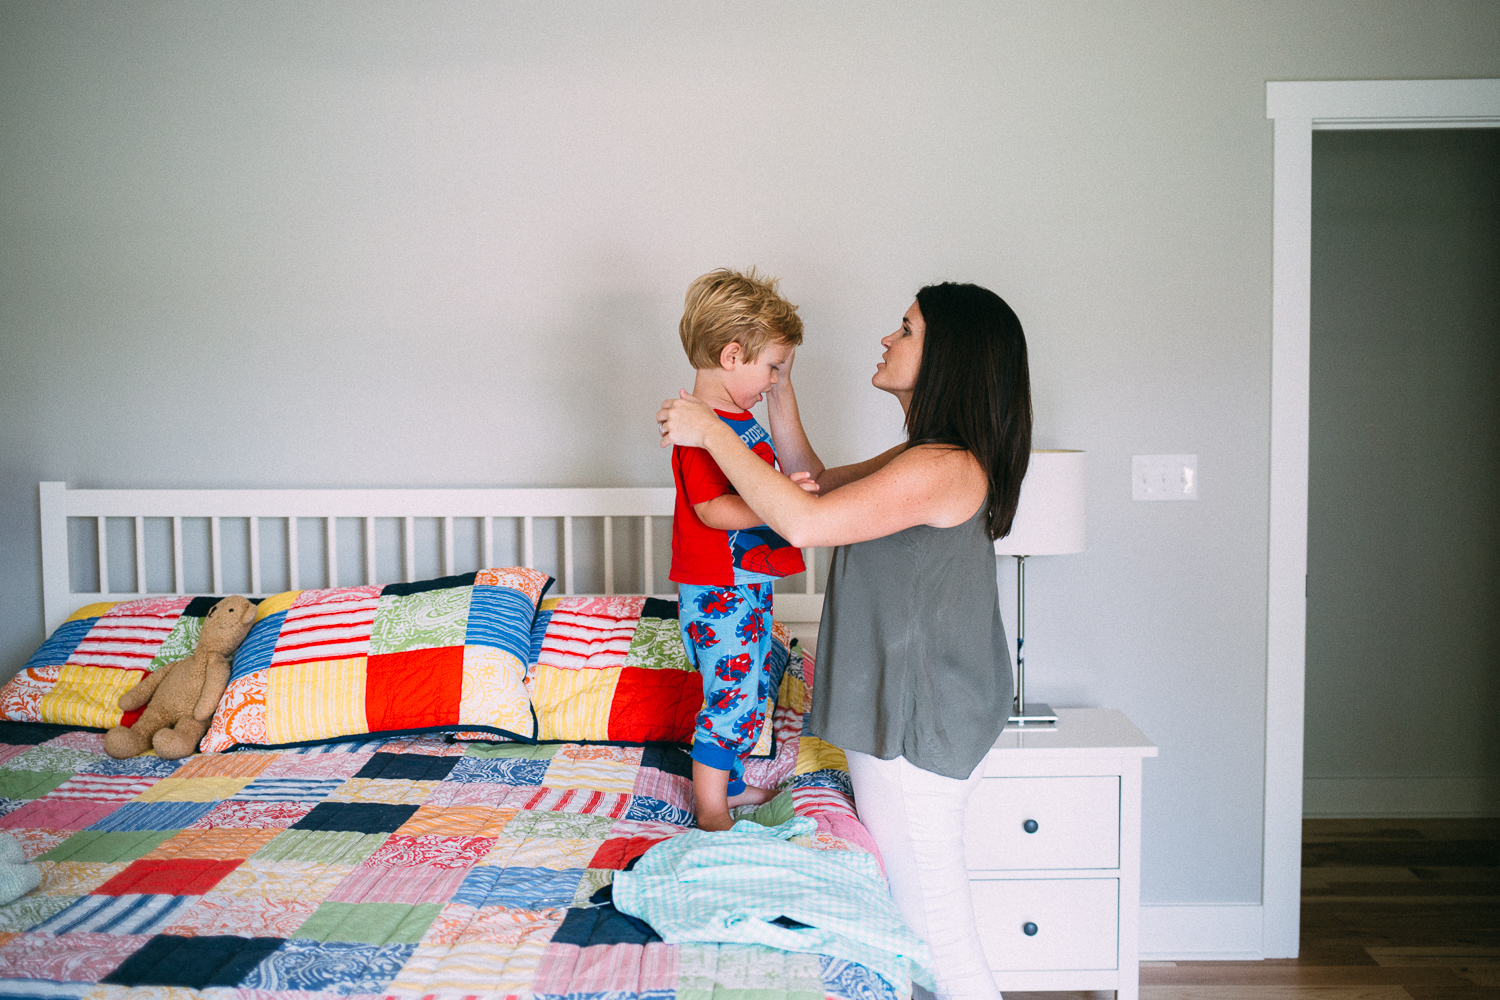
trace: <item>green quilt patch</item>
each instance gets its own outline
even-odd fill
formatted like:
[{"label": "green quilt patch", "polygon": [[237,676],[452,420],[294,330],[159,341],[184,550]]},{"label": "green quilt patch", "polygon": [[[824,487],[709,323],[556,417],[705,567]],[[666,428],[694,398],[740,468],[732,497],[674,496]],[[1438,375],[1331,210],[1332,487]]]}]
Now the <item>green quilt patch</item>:
[{"label": "green quilt patch", "polygon": [[129,862],[139,859],[179,833],[180,829],[137,831],[101,831],[85,830],[77,833],[41,856],[37,860],[84,862]]},{"label": "green quilt patch", "polygon": [[643,617],[634,632],[624,665],[628,667],[638,667],[650,669],[677,669],[690,671],[694,669],[687,659],[683,646],[678,620]]},{"label": "green quilt patch", "polygon": [[252,855],[252,860],[313,862],[334,865],[354,866],[365,860],[388,839],[389,833],[363,833],[355,831],[327,831],[303,829],[290,829],[281,833]]},{"label": "green quilt patch", "polygon": [[295,933],[294,937],[323,941],[358,943],[377,945],[398,944],[418,944],[443,907],[438,903],[409,904],[380,902],[354,903],[324,901]]},{"label": "green quilt patch", "polygon": [[179,617],[173,628],[148,666],[149,670],[154,672],[162,666],[188,657],[195,651],[205,618],[185,615]]},{"label": "green quilt patch", "polygon": [[462,646],[465,639],[472,588],[465,586],[419,592],[408,595],[381,595],[373,622],[369,650],[371,656],[417,649]]}]

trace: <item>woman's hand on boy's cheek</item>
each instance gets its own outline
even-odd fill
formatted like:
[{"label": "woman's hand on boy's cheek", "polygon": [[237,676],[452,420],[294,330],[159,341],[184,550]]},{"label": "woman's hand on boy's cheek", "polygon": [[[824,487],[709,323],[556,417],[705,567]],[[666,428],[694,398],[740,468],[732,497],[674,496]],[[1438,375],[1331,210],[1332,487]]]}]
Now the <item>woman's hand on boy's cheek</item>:
[{"label": "woman's hand on boy's cheek", "polygon": [[720,422],[713,409],[683,389],[678,399],[665,400],[657,413],[656,418],[661,436],[661,447],[676,445],[687,447],[705,447],[707,433]]}]

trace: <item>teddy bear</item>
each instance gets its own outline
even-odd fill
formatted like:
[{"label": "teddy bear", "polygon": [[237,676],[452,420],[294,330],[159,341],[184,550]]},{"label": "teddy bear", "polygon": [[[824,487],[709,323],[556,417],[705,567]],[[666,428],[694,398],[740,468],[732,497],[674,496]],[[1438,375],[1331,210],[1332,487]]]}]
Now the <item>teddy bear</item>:
[{"label": "teddy bear", "polygon": [[133,726],[115,726],[104,735],[105,751],[114,758],[130,757],[153,747],[162,759],[180,759],[196,751],[230,678],[230,659],[255,622],[256,606],[243,596],[228,596],[214,605],[205,618],[193,655],[158,668],[121,696],[118,704],[125,713],[147,706]]}]

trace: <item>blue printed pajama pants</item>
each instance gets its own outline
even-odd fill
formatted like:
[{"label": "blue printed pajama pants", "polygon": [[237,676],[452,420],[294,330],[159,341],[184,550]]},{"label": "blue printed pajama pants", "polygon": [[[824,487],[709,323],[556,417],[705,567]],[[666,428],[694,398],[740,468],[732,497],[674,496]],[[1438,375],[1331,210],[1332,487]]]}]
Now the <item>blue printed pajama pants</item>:
[{"label": "blue printed pajama pants", "polygon": [[691,758],[710,767],[730,772],[729,795],[743,792],[743,759],[754,747],[765,719],[764,705],[769,693],[765,665],[771,653],[772,586],[771,582],[718,587],[679,584],[679,623],[687,659],[697,667],[703,682],[705,704],[696,721]]}]

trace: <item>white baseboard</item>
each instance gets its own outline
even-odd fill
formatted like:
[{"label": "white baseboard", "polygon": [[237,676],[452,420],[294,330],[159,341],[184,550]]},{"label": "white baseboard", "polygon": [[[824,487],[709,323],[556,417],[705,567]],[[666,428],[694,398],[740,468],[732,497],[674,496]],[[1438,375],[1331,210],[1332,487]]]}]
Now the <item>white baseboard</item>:
[{"label": "white baseboard", "polygon": [[1500,817],[1500,778],[1468,777],[1356,777],[1352,778],[1304,778],[1303,815],[1308,818],[1465,817]]},{"label": "white baseboard", "polygon": [[1258,903],[1186,906],[1142,905],[1139,947],[1141,960],[1167,961],[1178,960],[1260,960],[1263,954],[1262,935],[1262,906]]}]

